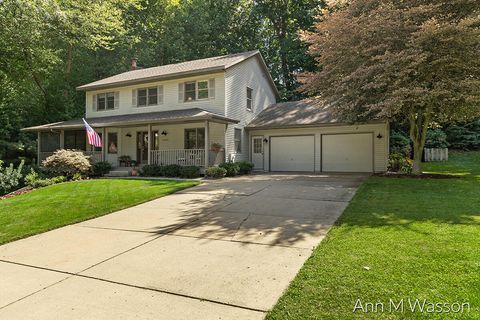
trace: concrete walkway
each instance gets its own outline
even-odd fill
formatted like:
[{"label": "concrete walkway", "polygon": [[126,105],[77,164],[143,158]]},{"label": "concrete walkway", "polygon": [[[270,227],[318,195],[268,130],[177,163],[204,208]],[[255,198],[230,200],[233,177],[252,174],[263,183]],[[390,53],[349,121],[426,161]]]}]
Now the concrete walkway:
[{"label": "concrete walkway", "polygon": [[191,189],[108,215],[0,246],[0,319],[262,319],[267,311],[271,309],[309,256],[344,209],[365,177],[358,175],[256,175],[245,177],[209,182]]}]

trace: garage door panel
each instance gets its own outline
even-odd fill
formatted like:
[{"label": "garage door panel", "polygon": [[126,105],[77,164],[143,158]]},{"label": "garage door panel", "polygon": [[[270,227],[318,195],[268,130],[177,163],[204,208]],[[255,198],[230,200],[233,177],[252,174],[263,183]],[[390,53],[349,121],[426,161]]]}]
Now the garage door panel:
[{"label": "garage door panel", "polygon": [[283,137],[270,137],[271,159],[271,171],[297,171],[314,172],[314,136],[285,136]]},{"label": "garage door panel", "polygon": [[329,172],[373,172],[373,137],[371,133],[363,133],[359,134],[340,134],[322,135],[322,171]]}]

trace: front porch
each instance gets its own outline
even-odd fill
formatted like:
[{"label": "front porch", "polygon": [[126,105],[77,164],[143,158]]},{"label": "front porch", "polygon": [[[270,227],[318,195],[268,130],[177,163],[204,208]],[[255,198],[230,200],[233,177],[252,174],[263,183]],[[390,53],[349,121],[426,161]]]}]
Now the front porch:
[{"label": "front porch", "polygon": [[[99,118],[87,119],[87,121],[102,138],[102,147],[98,148],[88,144],[86,133],[81,120],[74,120],[24,129],[28,131],[34,131],[38,133],[38,164],[59,149],[71,149],[80,150],[92,158],[93,162],[104,161],[109,162],[114,168],[121,167],[140,167],[147,164],[168,165],[175,164],[183,166],[197,166],[203,169],[209,166],[219,164],[225,161],[226,132],[229,123],[236,123],[236,121],[198,109],[189,112],[195,112],[195,116],[176,118],[171,119],[173,112],[169,111],[156,113],[154,118],[151,114],[144,114],[121,116],[114,116]],[[150,121],[143,121],[142,117],[148,117]],[[183,114],[187,111],[182,109]]]}]

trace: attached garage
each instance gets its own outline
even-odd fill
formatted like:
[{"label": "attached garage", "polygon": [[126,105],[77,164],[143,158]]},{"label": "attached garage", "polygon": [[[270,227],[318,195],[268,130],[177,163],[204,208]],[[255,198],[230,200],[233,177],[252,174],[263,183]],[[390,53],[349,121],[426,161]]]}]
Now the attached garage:
[{"label": "attached garage", "polygon": [[383,172],[387,169],[389,130],[388,123],[378,121],[366,123],[350,124],[341,121],[332,115],[328,107],[315,100],[304,100],[300,101],[281,103],[270,106],[259,114],[246,127],[249,132],[251,146],[256,145],[250,152],[250,159],[259,170],[267,171],[318,172]]},{"label": "attached garage", "polygon": [[374,170],[373,156],[374,150],[373,144],[374,140],[372,133],[352,133],[340,134],[322,134],[321,149],[322,147],[321,171],[326,172],[373,172]]},{"label": "attached garage", "polygon": [[270,171],[287,171],[310,172],[314,171],[315,152],[314,135],[307,135],[303,136],[272,136],[270,139]]}]

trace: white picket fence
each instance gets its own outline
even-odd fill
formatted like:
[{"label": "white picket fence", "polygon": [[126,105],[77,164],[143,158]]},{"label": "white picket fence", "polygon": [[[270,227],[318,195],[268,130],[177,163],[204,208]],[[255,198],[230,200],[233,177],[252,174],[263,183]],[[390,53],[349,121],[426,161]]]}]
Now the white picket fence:
[{"label": "white picket fence", "polygon": [[448,161],[448,148],[425,148],[424,151],[424,161],[426,162],[441,161]]}]

